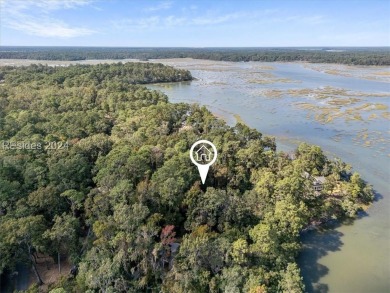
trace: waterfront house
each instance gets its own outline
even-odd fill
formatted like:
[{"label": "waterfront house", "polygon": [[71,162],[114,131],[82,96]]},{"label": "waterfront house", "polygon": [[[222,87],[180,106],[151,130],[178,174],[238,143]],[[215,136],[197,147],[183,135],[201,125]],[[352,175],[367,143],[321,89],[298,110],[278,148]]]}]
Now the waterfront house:
[{"label": "waterfront house", "polygon": [[305,178],[309,179],[312,181],[313,185],[313,189],[317,192],[319,192],[323,190],[324,185],[326,181],[326,178],[323,176],[313,176],[311,175],[307,172],[303,172],[302,176]]}]

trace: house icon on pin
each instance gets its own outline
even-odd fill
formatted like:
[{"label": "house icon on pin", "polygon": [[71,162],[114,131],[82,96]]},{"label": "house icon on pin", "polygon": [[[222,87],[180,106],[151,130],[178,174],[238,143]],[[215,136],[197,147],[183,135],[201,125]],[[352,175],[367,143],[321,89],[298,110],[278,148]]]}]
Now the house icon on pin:
[{"label": "house icon on pin", "polygon": [[195,152],[196,156],[196,161],[211,161],[211,156],[212,152],[207,148],[203,145]]}]

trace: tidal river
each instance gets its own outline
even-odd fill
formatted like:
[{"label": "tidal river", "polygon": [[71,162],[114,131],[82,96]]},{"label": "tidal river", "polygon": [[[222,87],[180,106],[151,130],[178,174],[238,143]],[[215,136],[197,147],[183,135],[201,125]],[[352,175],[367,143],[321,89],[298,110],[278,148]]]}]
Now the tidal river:
[{"label": "tidal river", "polygon": [[390,113],[390,69],[382,67],[362,67],[293,63],[261,63],[257,62],[239,63],[183,59],[155,61],[189,70],[196,79],[191,82],[152,85],[148,87],[160,90],[168,95],[171,102],[187,102],[205,105],[218,116],[222,117],[230,124],[241,121],[267,135],[275,136],[280,150],[291,151],[299,142],[304,141],[321,146],[328,156],[339,157],[344,161],[351,164],[362,177],[373,185],[377,195],[375,203],[353,223],[343,223],[322,231],[311,231],[302,235],[304,247],[299,257],[299,262],[305,282],[307,292],[318,292],[341,293],[346,292],[379,293],[390,292],[390,160],[390,129],[389,125]]}]

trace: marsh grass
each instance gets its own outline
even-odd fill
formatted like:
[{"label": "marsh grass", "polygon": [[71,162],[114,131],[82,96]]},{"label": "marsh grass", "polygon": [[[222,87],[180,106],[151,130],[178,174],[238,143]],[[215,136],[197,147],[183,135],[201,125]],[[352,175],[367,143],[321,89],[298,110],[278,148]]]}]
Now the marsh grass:
[{"label": "marsh grass", "polygon": [[380,131],[370,131],[366,128],[363,129],[357,132],[355,138],[351,138],[355,145],[360,145],[364,147],[369,148],[376,147],[376,153],[380,154],[381,153],[386,154],[389,148],[390,143],[386,137],[386,133],[384,133]]},{"label": "marsh grass", "polygon": [[385,82],[390,82],[390,72],[387,67],[383,66],[364,66],[331,64],[305,64],[304,67],[315,71],[333,75],[348,77],[358,78],[370,80],[377,80]]},{"label": "marsh grass", "polygon": [[233,116],[236,120],[237,123],[240,123],[245,125],[245,123],[241,116],[237,114],[233,114]]},{"label": "marsh grass", "polygon": [[[309,111],[307,116],[323,124],[330,123],[339,118],[347,122],[350,121],[360,121],[380,119],[389,119],[389,114],[385,114],[389,107],[385,104],[381,103],[374,103],[367,102],[363,103],[363,98],[372,97],[390,97],[389,93],[369,93],[349,91],[345,89],[328,86],[314,89],[305,88],[303,89],[289,89],[285,91],[278,91],[272,90],[265,93],[271,95],[269,96],[281,97],[286,94],[292,97],[305,98],[308,100],[294,103],[299,108]],[[368,113],[370,112],[377,112],[375,113]]]},{"label": "marsh grass", "polygon": [[383,112],[381,115],[381,117],[387,120],[390,120],[390,112]]},{"label": "marsh grass", "polygon": [[296,81],[291,79],[283,78],[275,78],[271,79],[254,79],[248,80],[249,83],[262,84],[266,84],[283,83],[298,83],[301,81]]}]

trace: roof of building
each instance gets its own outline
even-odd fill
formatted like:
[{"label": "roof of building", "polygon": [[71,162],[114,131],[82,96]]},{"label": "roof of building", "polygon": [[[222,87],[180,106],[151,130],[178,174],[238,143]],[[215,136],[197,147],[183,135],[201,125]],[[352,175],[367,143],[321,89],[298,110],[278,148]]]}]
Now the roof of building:
[{"label": "roof of building", "polygon": [[327,179],[323,176],[313,176],[313,177],[316,183],[317,182],[321,184],[324,184],[326,180]]}]

